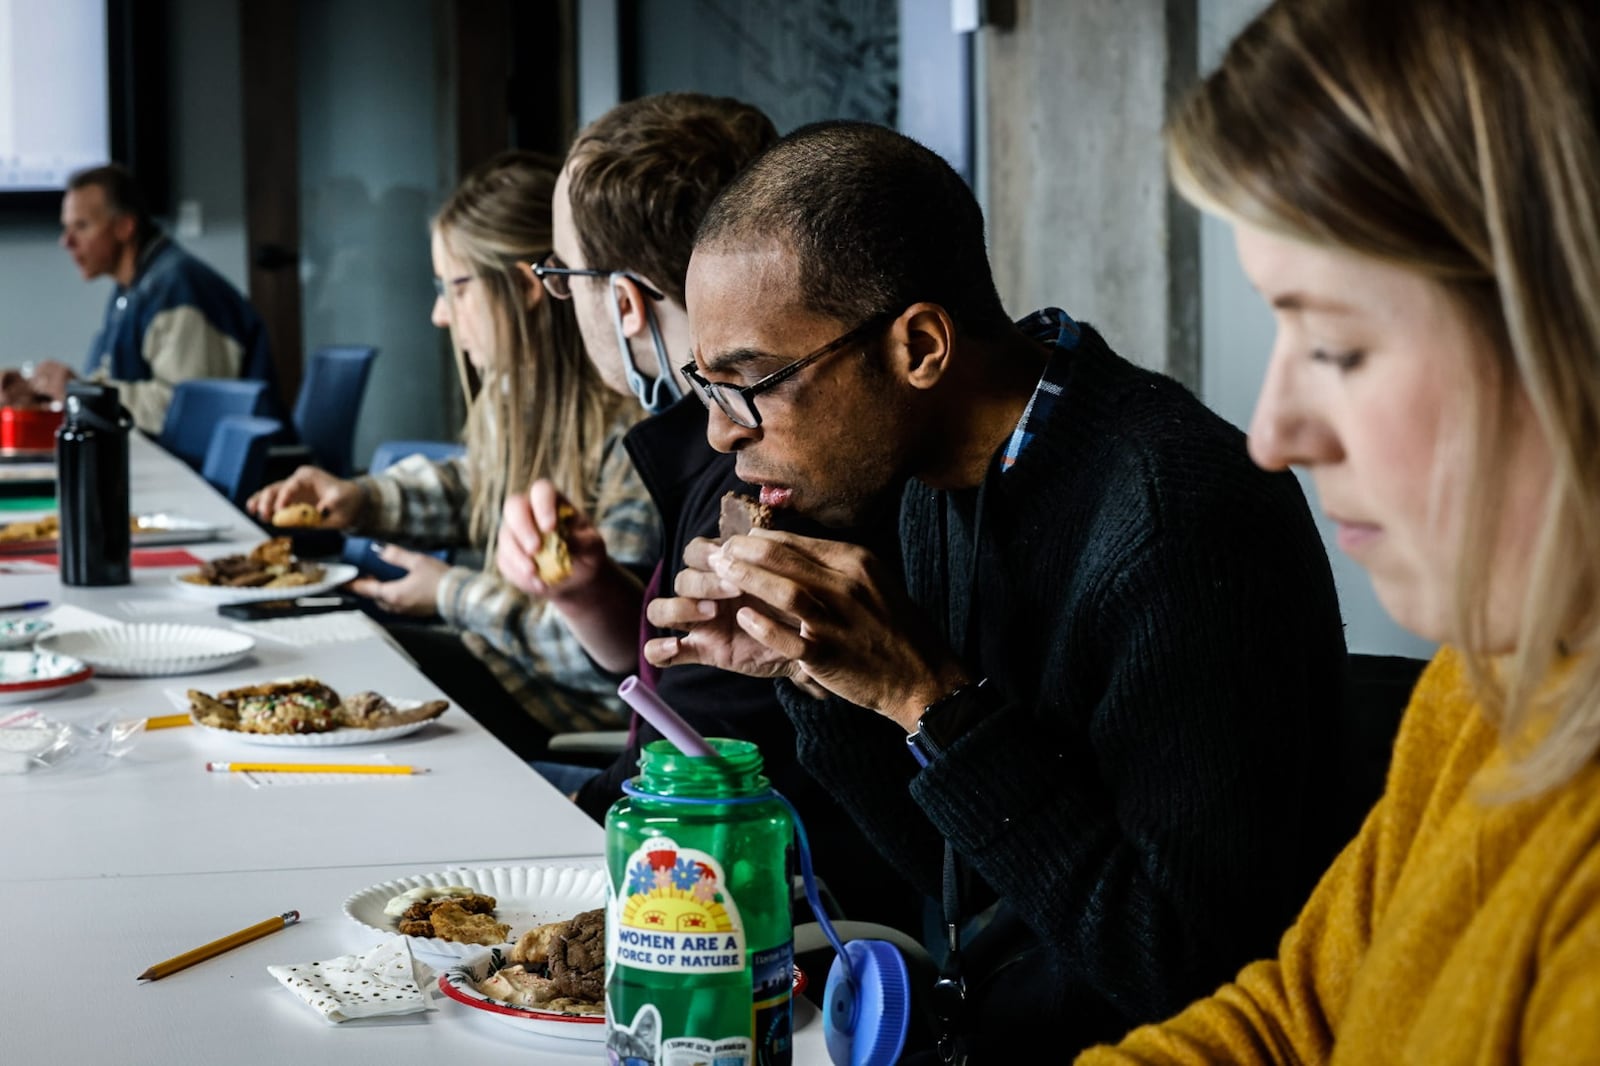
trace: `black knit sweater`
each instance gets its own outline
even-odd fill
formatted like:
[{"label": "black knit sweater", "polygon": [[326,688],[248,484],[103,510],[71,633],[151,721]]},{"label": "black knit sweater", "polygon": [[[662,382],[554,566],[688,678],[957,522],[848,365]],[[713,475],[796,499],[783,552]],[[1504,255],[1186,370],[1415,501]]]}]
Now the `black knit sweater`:
[{"label": "black knit sweater", "polygon": [[[1247,457],[1242,436],[1172,380],[1133,367],[1085,326],[1061,399],[1040,434],[1007,473],[990,465],[975,571],[972,567],[973,491],[951,497],[913,481],[902,500],[901,537],[908,591],[961,651],[961,619],[970,613],[975,674],[986,677],[987,714],[920,773],[895,729],[887,737],[877,715],[837,700],[815,702],[785,683],[780,694],[797,731],[802,764],[842,800],[881,851],[935,899],[944,837],[1039,947],[1022,997],[974,988],[990,1051],[1000,1058],[1011,1036],[1039,1036],[1041,1019],[1011,1016],[1048,1007],[1051,1052],[1066,1053],[1165,1016],[1234,975],[1242,963],[1269,953],[1341,843],[1324,799],[1331,791],[1344,645],[1332,575],[1310,514],[1294,477],[1260,471]],[[1002,920],[974,939],[969,950],[981,958],[984,937],[1006,926]]]}]

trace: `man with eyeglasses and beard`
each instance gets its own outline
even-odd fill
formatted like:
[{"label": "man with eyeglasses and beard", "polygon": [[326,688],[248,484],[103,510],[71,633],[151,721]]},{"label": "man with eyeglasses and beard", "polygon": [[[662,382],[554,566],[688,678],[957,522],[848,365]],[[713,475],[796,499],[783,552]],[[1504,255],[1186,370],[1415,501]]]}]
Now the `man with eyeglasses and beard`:
[{"label": "man with eyeglasses and beard", "polygon": [[[581,131],[569,153],[554,191],[552,255],[525,268],[556,298],[571,299],[588,354],[612,389],[633,394],[651,415],[627,434],[626,448],[661,514],[665,560],[649,587],[671,590],[689,542],[718,535],[720,501],[730,491],[754,496],[759,490],[739,478],[732,459],[711,449],[706,439],[707,413],[679,369],[689,350],[684,284],[695,231],[714,198],[734,175],[776,140],[776,131],[762,111],[738,101],[690,93],[664,93],[620,104]],[[560,498],[547,480],[507,498],[495,558],[502,577],[532,595],[547,598],[599,665],[617,674],[636,673],[703,734],[754,741],[762,749],[767,777],[796,804],[811,829],[817,869],[849,918],[915,926],[920,907],[916,893],[887,867],[842,810],[797,764],[794,730],[780,709],[772,683],[705,666],[660,675],[640,657],[641,640],[650,635],[643,616],[645,588],[605,553],[605,546],[585,515]],[[535,765],[599,821],[637,769],[640,746],[660,736],[649,724],[637,721],[627,749],[597,775],[579,766]],[[554,584],[541,580],[534,560],[548,531],[562,529],[572,573]],[[794,515],[785,524],[815,534],[824,530]]]},{"label": "man with eyeglasses and beard", "polygon": [[1254,467],[1240,435],[1175,382],[1124,362],[1091,327],[1054,308],[1011,322],[990,276],[980,208],[961,178],[929,150],[882,126],[829,122],[795,131],[744,171],[717,200],[700,229],[686,287],[694,358],[683,370],[709,410],[708,437],[771,507],[846,526],[890,501],[899,504],[900,563],[853,545],[772,530],[690,545],[674,593],[648,605],[653,624],[681,632],[646,644],[646,656],[665,672],[703,663],[776,679],[805,767],[839,798],[891,863],[938,903],[943,969],[932,1003],[951,1059],[1034,1061],[1043,1037],[1056,1058],[1171,1013],[1268,949],[1353,826],[1328,808],[1345,646],[1330,568],[1297,482]]}]

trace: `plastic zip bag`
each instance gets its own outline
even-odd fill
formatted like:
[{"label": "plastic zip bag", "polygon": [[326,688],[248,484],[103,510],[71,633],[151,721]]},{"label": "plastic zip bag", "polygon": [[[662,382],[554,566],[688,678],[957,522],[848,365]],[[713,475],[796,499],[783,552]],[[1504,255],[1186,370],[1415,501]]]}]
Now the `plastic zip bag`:
[{"label": "plastic zip bag", "polygon": [[45,717],[35,710],[29,709],[0,718],[0,773],[15,774],[39,770],[67,769],[89,771],[105,769],[134,749],[144,732],[144,718],[128,719],[113,711],[86,723],[68,723]]}]

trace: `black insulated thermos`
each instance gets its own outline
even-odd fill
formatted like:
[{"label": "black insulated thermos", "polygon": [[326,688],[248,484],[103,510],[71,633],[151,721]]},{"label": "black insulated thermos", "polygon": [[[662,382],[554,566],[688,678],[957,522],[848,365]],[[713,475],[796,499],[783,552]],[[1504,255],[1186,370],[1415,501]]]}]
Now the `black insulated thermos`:
[{"label": "black insulated thermos", "polygon": [[68,385],[65,418],[56,435],[57,487],[60,521],[60,576],[63,584],[74,586],[104,586],[130,583],[131,536],[129,490],[129,434],[133,423],[114,386],[73,381]]}]

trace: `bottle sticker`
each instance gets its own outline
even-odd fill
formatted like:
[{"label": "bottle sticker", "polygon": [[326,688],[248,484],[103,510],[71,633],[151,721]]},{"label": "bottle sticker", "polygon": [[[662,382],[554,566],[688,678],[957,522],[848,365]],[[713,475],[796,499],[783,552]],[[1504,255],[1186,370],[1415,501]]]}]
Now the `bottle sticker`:
[{"label": "bottle sticker", "polygon": [[607,930],[609,943],[608,960],[624,966],[665,973],[699,974],[743,971],[746,964],[745,935],[735,902],[727,890],[722,868],[714,858],[700,850],[679,847],[667,837],[649,838],[629,857],[621,893],[616,897]]},{"label": "bottle sticker", "polygon": [[751,1062],[751,1041],[744,1037],[733,1037],[716,1040],[691,1037],[681,1037],[666,1041],[663,1045],[662,1066],[748,1066]]},{"label": "bottle sticker", "polygon": [[789,1063],[792,1055],[792,999],[795,976],[792,943],[787,941],[777,947],[752,953],[752,967],[757,1057],[759,1063]]},{"label": "bottle sticker", "polygon": [[630,1027],[611,1026],[607,1042],[608,1057],[613,1066],[752,1066],[752,1040],[744,1036],[733,1036],[717,1039],[694,1037],[677,1037],[661,1040],[662,1022],[656,1006],[646,1005],[637,1012]]},{"label": "bottle sticker", "polygon": [[656,1006],[645,1004],[635,1015],[631,1026],[625,1028],[612,1020],[608,1009],[609,1029],[607,1043],[609,1061],[615,1066],[654,1066],[661,1058],[661,1018]]}]

